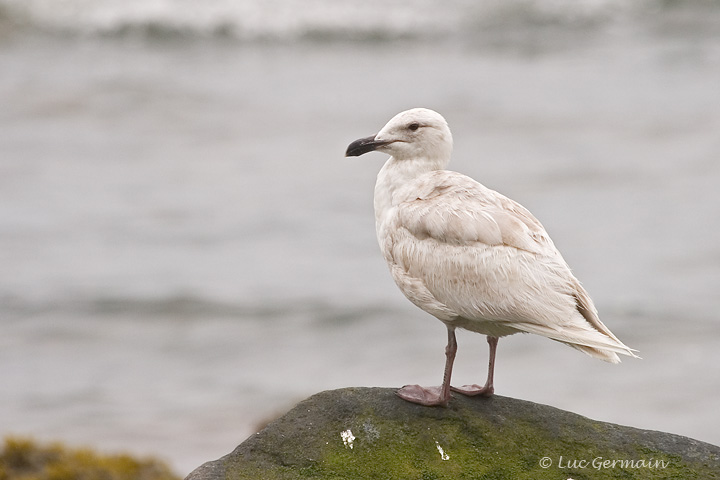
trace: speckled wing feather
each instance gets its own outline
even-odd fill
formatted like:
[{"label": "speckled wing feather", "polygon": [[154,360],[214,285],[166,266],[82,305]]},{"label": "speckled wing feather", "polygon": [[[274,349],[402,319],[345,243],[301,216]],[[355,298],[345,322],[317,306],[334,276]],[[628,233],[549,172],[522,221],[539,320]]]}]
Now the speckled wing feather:
[{"label": "speckled wing feather", "polygon": [[455,172],[442,170],[432,172],[410,183],[399,191],[397,200],[401,200],[398,210],[399,220],[402,226],[419,239],[431,237],[440,242],[457,245],[471,245],[478,242],[490,246],[506,245],[537,254],[557,254],[555,247],[540,222],[527,210],[519,204],[504,196],[485,187],[469,177]]},{"label": "speckled wing feather", "polygon": [[632,355],[630,349],[621,343],[599,319],[590,297],[573,275],[540,222],[521,205],[459,173],[441,170],[424,175],[396,190],[393,200],[394,208],[389,216],[383,248],[394,278],[409,299],[427,311],[438,310],[436,305],[427,302],[428,297],[455,315],[452,321],[463,328],[494,336],[500,336],[520,332],[535,333],[570,345],[594,356],[613,362],[619,361],[614,352]]}]

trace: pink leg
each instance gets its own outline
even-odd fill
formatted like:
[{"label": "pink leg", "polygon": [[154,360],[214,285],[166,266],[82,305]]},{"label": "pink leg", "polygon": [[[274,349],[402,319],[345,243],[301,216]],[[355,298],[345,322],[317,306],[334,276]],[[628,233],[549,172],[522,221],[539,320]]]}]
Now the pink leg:
[{"label": "pink leg", "polygon": [[419,385],[407,385],[398,390],[396,393],[399,397],[407,401],[427,406],[447,406],[451,398],[450,385],[453,364],[457,350],[457,345],[454,328],[448,327],[448,343],[446,349],[446,361],[442,385],[439,387],[423,387]]},{"label": "pink leg", "polygon": [[471,385],[466,385],[460,388],[452,387],[452,390],[461,394],[471,396],[476,396],[478,395],[488,397],[492,396],[494,392],[493,382],[495,357],[498,341],[498,337],[487,336],[487,340],[489,344],[489,353],[488,376],[485,385],[481,387],[477,384]]}]

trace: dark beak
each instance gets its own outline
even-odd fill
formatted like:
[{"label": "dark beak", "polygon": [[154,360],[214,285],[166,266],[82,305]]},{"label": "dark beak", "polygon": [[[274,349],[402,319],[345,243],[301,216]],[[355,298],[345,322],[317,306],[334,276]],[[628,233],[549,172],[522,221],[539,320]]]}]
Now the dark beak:
[{"label": "dark beak", "polygon": [[345,155],[346,157],[355,156],[359,156],[364,154],[368,152],[376,150],[377,148],[387,144],[387,142],[381,142],[375,141],[375,135],[370,137],[362,138],[351,143],[348,147]]}]

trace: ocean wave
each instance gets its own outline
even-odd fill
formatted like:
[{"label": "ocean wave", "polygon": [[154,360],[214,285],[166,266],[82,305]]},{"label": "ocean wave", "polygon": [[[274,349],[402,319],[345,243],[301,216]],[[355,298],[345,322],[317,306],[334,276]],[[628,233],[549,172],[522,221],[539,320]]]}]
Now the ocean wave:
[{"label": "ocean wave", "polygon": [[195,320],[225,318],[268,321],[300,319],[308,319],[322,324],[341,322],[345,324],[377,316],[390,316],[398,314],[391,306],[375,304],[361,306],[345,303],[332,304],[322,299],[309,298],[293,299],[287,298],[253,302],[235,302],[187,294],[151,297],[135,296],[111,296],[55,298],[42,300],[0,295],[0,312],[4,319],[24,319],[49,315],[100,319],[105,318],[135,318],[147,321],[154,319]]},{"label": "ocean wave", "polygon": [[450,0],[443,2],[424,0],[410,3],[397,0],[369,0],[362,2],[347,0],[247,0],[243,1],[215,0],[196,2],[189,0],[68,0],[61,2],[50,0],[0,0],[0,31],[35,30],[53,34],[91,36],[194,37],[225,37],[249,42],[260,41],[290,42],[304,40],[382,41],[411,38],[430,39],[444,38],[471,39],[501,30],[518,29],[586,29],[615,23],[629,18],[646,20],[659,12],[688,11],[698,12],[696,17],[705,18],[708,9],[720,10],[720,2],[701,0],[682,2],[659,0],[497,0],[479,3],[471,0]]}]

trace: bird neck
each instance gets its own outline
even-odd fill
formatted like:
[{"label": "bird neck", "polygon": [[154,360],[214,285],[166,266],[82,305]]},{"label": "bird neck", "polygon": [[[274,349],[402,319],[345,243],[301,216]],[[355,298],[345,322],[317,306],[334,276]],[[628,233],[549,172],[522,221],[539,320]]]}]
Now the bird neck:
[{"label": "bird neck", "polygon": [[411,160],[403,159],[399,160],[391,156],[378,173],[375,189],[374,198],[374,205],[376,221],[376,228],[379,237],[381,228],[389,210],[396,204],[396,194],[397,190],[421,176],[430,172],[444,169],[448,162],[434,158],[415,158]]}]

